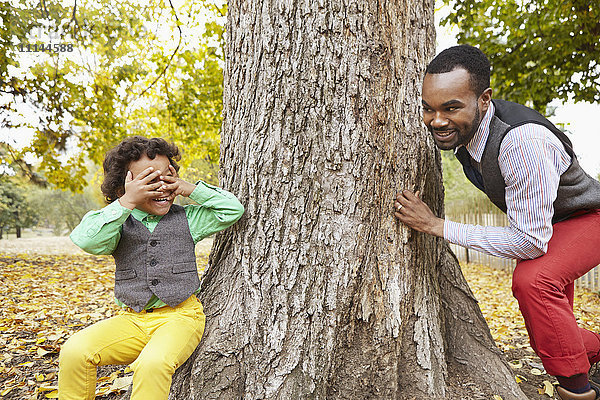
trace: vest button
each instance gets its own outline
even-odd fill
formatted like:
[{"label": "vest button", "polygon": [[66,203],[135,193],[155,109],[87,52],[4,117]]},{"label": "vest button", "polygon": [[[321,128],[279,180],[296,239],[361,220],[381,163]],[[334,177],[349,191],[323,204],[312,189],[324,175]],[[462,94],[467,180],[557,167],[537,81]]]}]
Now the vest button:
[{"label": "vest button", "polygon": [[158,263],[159,262],[155,259],[150,260],[150,263],[149,263],[151,267],[155,267]]},{"label": "vest button", "polygon": [[156,246],[158,242],[155,240],[151,240],[150,242],[150,246],[154,247]]},{"label": "vest button", "polygon": [[154,279],[151,281],[151,285],[154,286],[158,285],[159,281],[158,279]]}]

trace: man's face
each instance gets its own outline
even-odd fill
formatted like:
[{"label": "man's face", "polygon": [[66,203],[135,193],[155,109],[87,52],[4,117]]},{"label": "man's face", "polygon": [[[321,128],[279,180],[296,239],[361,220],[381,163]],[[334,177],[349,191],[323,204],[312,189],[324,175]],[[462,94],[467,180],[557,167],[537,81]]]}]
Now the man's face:
[{"label": "man's face", "polygon": [[469,73],[463,69],[456,69],[450,72],[438,74],[426,74],[423,83],[423,93],[422,97],[423,111],[423,121],[432,134],[437,147],[443,150],[449,150],[468,143],[476,133],[482,118],[489,106],[491,99],[491,89],[487,89],[480,97],[475,94],[471,86]]}]

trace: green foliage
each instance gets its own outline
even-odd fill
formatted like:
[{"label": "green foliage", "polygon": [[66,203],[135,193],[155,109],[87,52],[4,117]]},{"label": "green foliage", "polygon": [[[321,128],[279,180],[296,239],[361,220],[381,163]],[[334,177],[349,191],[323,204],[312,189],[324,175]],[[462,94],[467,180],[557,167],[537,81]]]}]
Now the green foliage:
[{"label": "green foliage", "polygon": [[78,225],[82,218],[88,211],[101,208],[105,205],[98,200],[98,195],[94,193],[92,187],[88,186],[82,193],[74,193],[59,189],[44,189],[38,188],[34,190],[31,196],[31,203],[34,208],[43,211],[39,218],[37,227],[51,228],[55,235],[61,235],[72,230]]},{"label": "green foliage", "polygon": [[468,213],[473,211],[484,212],[495,212],[495,207],[489,200],[486,195],[475,187],[466,177],[463,172],[462,165],[450,151],[441,151],[442,159],[446,214],[452,216]]},{"label": "green foliage", "polygon": [[38,218],[38,211],[31,203],[27,194],[29,188],[25,185],[20,183],[14,179],[9,178],[5,176],[0,176],[0,230],[16,229],[18,232],[22,228],[27,228],[35,225]]},{"label": "green foliage", "polygon": [[[226,13],[226,5],[216,6],[200,0],[188,2],[177,10],[162,2],[139,3],[135,0],[112,2],[105,0],[76,2],[76,7],[66,7],[58,0],[35,1],[16,0],[0,4],[0,14],[4,22],[0,35],[0,92],[8,93],[10,98],[0,109],[1,124],[8,127],[25,126],[35,130],[34,140],[26,147],[17,151],[10,143],[3,143],[4,152],[0,152],[0,163],[20,168],[31,176],[33,168],[25,163],[28,153],[37,156],[40,168],[47,180],[58,187],[81,191],[86,184],[87,160],[100,164],[106,151],[127,136],[135,134],[151,137],[159,136],[175,142],[184,150],[183,166],[187,167],[195,160],[202,159],[217,164],[222,103],[223,26],[218,21]],[[57,42],[73,45],[74,52],[21,53],[18,48],[21,43],[45,43],[53,38]],[[38,111],[39,120],[14,123],[19,103],[29,104]],[[198,31],[205,23],[204,34],[199,42],[193,35],[188,43],[182,33],[179,15],[186,16],[186,32]],[[21,70],[24,59],[32,64],[26,74]],[[208,15],[208,23],[193,16]],[[42,39],[31,38],[36,31]]]},{"label": "green foliage", "polygon": [[529,1],[515,0],[445,0],[453,9],[450,15],[441,22],[445,24],[456,24],[459,29],[458,42],[478,46],[490,59],[492,66],[492,86],[496,97],[529,105],[546,115],[546,105],[555,98],[566,100],[572,95],[574,101],[600,102],[600,3],[592,1],[570,0],[533,0]]}]

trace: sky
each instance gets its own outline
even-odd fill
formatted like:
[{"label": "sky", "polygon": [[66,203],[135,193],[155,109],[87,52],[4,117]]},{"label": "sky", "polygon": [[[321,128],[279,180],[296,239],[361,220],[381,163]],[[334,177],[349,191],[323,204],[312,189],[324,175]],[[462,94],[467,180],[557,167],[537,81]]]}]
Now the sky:
[{"label": "sky", "polygon": [[[563,123],[570,133],[569,137],[573,143],[575,151],[583,168],[591,175],[595,177],[600,173],[600,156],[597,152],[600,148],[600,124],[594,123],[595,117],[600,115],[600,104],[580,103],[576,104],[570,103],[564,104],[557,101],[550,104],[557,107],[555,116],[549,118],[555,123]],[[456,28],[439,27],[439,20],[448,12],[446,7],[438,0],[436,6],[437,52],[456,44]],[[17,146],[27,143],[32,135],[28,129],[10,130],[0,128],[0,141],[5,141]],[[35,111],[28,106],[22,105],[22,113],[25,120],[36,120]]]}]

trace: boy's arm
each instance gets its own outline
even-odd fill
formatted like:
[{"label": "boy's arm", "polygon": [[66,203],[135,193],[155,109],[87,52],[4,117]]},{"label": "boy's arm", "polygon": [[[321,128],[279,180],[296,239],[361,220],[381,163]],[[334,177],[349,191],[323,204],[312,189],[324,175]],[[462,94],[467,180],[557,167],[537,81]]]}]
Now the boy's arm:
[{"label": "boy's arm", "polygon": [[74,229],[70,235],[71,240],[79,247],[86,252],[97,255],[104,254],[112,254],[119,242],[121,234],[122,225],[131,213],[131,210],[122,206],[117,200],[100,210],[88,212],[83,218],[79,225]]},{"label": "boy's arm", "polygon": [[193,238],[196,243],[206,237],[227,228],[241,218],[244,212],[244,207],[233,194],[223,189],[208,184],[200,180],[194,190],[188,197],[200,205],[191,205],[185,206],[186,213],[190,230]]}]

